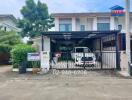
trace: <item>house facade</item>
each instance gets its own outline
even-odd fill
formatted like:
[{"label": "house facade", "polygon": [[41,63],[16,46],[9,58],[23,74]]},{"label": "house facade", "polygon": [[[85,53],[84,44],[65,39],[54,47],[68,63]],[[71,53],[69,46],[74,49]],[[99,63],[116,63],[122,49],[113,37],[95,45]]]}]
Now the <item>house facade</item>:
[{"label": "house facade", "polygon": [[[89,48],[93,52],[98,52],[98,51],[102,53],[101,60],[102,58],[102,63],[107,65],[110,67],[116,66],[115,67],[115,68],[119,65],[120,68],[121,66],[121,69],[125,69],[126,61],[125,63],[123,59],[126,57],[126,54],[124,53],[126,48],[125,43],[125,15],[121,16],[113,16],[112,17],[111,12],[100,12],[96,13],[54,13],[53,12],[52,17],[56,20],[54,21],[55,25],[54,29],[52,29],[54,37],[50,36],[50,34],[49,33],[47,37],[44,37],[44,43],[39,45],[44,45],[43,48],[44,48],[43,51],[55,52],[60,51],[61,51],[62,48],[67,48],[67,46],[68,46],[73,49],[73,48],[78,46],[81,47],[85,46]],[[56,32],[64,33],[63,34],[68,33],[66,34],[72,33],[72,34],[80,33],[77,35],[80,35],[80,39],[74,39],[76,38],[71,39],[65,39],[65,35],[62,36],[63,39],[62,40],[55,36],[54,34],[58,33]],[[120,31],[117,38],[112,34],[113,35],[108,35],[94,38],[94,31],[98,33],[99,32],[100,33],[104,31],[109,32],[113,31],[116,30],[120,30]],[[130,13],[130,31],[132,34],[132,13]],[[82,34],[89,33],[90,33],[91,30],[91,34],[88,35],[85,37],[81,38]],[[118,50],[121,51],[119,56],[117,51],[117,47],[118,45]],[[53,50],[59,45],[58,49],[57,51]],[[80,43],[83,41],[83,42],[81,45]],[[100,55],[100,53],[96,53],[99,55]],[[87,36],[91,36],[90,38],[88,37]]]},{"label": "house facade", "polygon": [[18,32],[19,30],[16,26],[17,21],[15,17],[12,15],[0,15],[0,24],[1,30],[8,31],[14,31]]}]

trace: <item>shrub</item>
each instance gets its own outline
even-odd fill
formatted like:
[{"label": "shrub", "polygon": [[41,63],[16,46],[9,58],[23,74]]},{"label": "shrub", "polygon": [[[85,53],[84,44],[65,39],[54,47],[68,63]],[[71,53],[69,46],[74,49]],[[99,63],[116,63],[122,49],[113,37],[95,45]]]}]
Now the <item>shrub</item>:
[{"label": "shrub", "polygon": [[10,46],[7,44],[0,44],[0,64],[8,64],[9,63],[10,55],[11,46]]},{"label": "shrub", "polygon": [[[18,68],[19,64],[24,61],[27,61],[27,53],[35,52],[36,50],[29,45],[24,44],[20,44],[15,46],[14,47],[11,51],[11,55],[12,59],[13,68]],[[30,67],[32,66],[27,66]]]}]

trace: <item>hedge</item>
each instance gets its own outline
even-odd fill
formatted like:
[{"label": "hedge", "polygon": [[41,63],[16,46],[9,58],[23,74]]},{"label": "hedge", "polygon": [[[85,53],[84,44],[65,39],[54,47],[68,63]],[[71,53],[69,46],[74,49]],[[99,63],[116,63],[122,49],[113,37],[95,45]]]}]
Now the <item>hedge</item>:
[{"label": "hedge", "polygon": [[[20,63],[24,61],[27,61],[27,53],[35,52],[36,50],[35,49],[30,46],[32,45],[20,44],[15,46],[14,46],[12,50],[11,51],[11,56],[12,60],[13,68],[18,68]],[[28,62],[29,66],[27,67],[31,68],[32,66],[31,67],[29,63]]]},{"label": "hedge", "polygon": [[0,44],[0,64],[9,64],[10,56],[10,54],[11,46],[7,44]]}]

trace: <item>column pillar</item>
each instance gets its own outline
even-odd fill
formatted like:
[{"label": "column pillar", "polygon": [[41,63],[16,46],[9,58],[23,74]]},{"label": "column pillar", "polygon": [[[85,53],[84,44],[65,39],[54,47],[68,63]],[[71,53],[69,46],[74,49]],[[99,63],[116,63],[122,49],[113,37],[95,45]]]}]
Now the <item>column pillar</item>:
[{"label": "column pillar", "polygon": [[44,44],[43,42],[44,47],[43,50],[46,51],[50,52],[51,48],[50,45],[51,47],[51,42],[49,37],[44,37]]},{"label": "column pillar", "polygon": [[97,29],[97,17],[94,17],[93,22],[93,30],[96,31]]},{"label": "column pillar", "polygon": [[110,17],[110,30],[114,30],[115,28],[115,22],[114,17]]},{"label": "column pillar", "polygon": [[[127,57],[126,61],[127,63],[131,63],[131,53],[130,48],[131,50],[130,45],[130,21],[129,23],[130,19],[130,13],[129,15],[130,11],[130,0],[125,0],[125,7],[126,5],[125,10],[126,10],[125,15],[125,29],[126,33],[125,31],[126,35],[126,53]],[[128,66],[128,71],[127,71],[130,75],[130,69],[128,64],[125,66]]]},{"label": "column pillar", "polygon": [[59,17],[55,18],[55,31],[59,31],[59,18],[57,18]]},{"label": "column pillar", "polygon": [[74,16],[72,19],[72,31],[76,31],[76,18]]}]

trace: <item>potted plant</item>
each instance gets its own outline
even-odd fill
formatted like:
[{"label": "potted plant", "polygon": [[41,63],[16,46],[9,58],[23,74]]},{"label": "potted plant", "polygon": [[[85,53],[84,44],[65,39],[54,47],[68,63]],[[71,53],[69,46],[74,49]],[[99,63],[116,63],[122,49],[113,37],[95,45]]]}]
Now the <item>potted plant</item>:
[{"label": "potted plant", "polygon": [[39,61],[33,61],[32,64],[32,72],[33,74],[37,74],[40,70],[39,65]]}]

